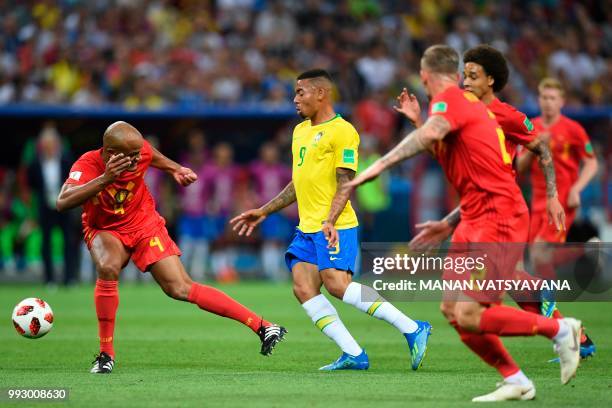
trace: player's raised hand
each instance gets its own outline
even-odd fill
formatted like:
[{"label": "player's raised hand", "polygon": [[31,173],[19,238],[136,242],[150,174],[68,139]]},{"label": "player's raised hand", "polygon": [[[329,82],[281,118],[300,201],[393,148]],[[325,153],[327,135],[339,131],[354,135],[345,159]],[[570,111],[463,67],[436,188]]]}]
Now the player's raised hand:
[{"label": "player's raised hand", "polygon": [[409,242],[409,249],[417,251],[426,251],[438,245],[446,239],[452,234],[453,229],[447,221],[426,221],[426,222],[415,225],[416,230],[420,232]]},{"label": "player's raised hand", "polygon": [[267,216],[259,209],[252,209],[242,213],[230,220],[230,224],[233,225],[232,230],[237,231],[239,236],[245,235],[250,236],[256,226],[263,222]]},{"label": "player's raised hand", "polygon": [[173,177],[177,183],[184,187],[189,185],[195,182],[198,178],[197,174],[190,169],[185,167],[181,167],[173,172]]},{"label": "player's raised hand", "polygon": [[322,231],[328,243],[327,248],[334,248],[336,247],[338,243],[339,237],[338,233],[334,225],[330,222],[325,221],[322,227]]},{"label": "player's raised hand", "polygon": [[125,156],[123,153],[119,153],[110,157],[106,164],[104,175],[110,182],[114,181],[118,177],[126,170],[130,167],[132,163],[130,158]]},{"label": "player's raised hand", "polygon": [[403,114],[411,121],[416,125],[419,125],[421,121],[421,116],[420,118],[421,111],[419,103],[415,95],[413,94],[409,94],[405,87],[397,98],[398,106],[393,107],[396,111]]},{"label": "player's raised hand", "polygon": [[565,224],[565,212],[561,204],[556,196],[548,199],[546,204],[549,224],[554,224],[558,232],[559,231],[565,231],[566,227]]}]

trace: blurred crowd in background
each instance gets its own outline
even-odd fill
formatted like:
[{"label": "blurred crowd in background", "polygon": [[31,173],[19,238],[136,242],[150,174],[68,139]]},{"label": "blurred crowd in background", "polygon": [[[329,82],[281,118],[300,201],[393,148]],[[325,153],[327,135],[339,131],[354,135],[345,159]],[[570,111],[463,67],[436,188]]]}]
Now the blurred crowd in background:
[{"label": "blurred crowd in background", "polygon": [[[427,100],[419,79],[419,56],[432,43],[447,43],[461,52],[482,42],[493,44],[508,56],[512,76],[501,98],[528,111],[537,111],[537,82],[548,74],[564,82],[569,107],[598,107],[612,104],[612,7],[608,1],[501,1],[283,0],[91,0],[0,1],[0,104],[60,104],[101,107],[113,104],[130,109],[161,110],[171,107],[191,110],[212,105],[251,104],[272,108],[291,106],[296,75],[315,66],[329,70],[336,82],[335,100],[343,105],[361,136],[360,169],[368,166],[402,137],[410,127],[391,108],[396,95],[406,85],[425,104]],[[282,254],[298,220],[295,206],[267,219],[253,238],[237,238],[226,225],[230,215],[264,204],[290,180],[290,131],[296,120],[279,122],[278,132],[254,143],[249,157],[236,161],[232,141],[199,126],[184,131],[169,156],[198,172],[199,182],[186,189],[178,189],[168,177],[151,168],[146,180],[170,229],[184,253],[183,260],[193,277],[230,282],[243,277],[262,277],[272,280],[288,279]],[[95,275],[81,238],[79,210],[60,215],[54,211],[54,201],[71,163],[79,156],[57,122],[45,122],[38,134],[27,134],[18,168],[0,163],[0,277],[19,277],[32,272],[50,282],[92,281]],[[359,190],[353,200],[360,217],[362,241],[408,241],[415,222],[438,218],[456,204],[438,165],[425,156],[408,162]],[[583,194],[582,219],[596,218],[612,189],[607,173],[612,161],[609,119],[586,124],[596,152],[607,164]],[[150,279],[129,267],[126,275],[139,279]],[[145,135],[155,145],[163,135]]]},{"label": "blurred crowd in background", "polygon": [[408,82],[418,91],[418,57],[429,44],[445,42],[461,52],[482,42],[490,43],[504,52],[512,64],[512,80],[503,96],[516,106],[535,105],[536,82],[546,74],[561,77],[569,91],[567,100],[571,106],[612,104],[612,88],[604,85],[612,82],[612,6],[606,1],[540,0],[527,1],[445,0],[139,0],[10,0],[0,2],[0,104],[15,102],[68,103],[79,105],[122,104],[127,107],[155,109],[170,105],[194,107],[200,104],[250,102],[275,106],[290,103],[294,77],[301,72],[316,66],[327,69],[338,79],[338,101],[354,104],[372,92],[395,93]]}]

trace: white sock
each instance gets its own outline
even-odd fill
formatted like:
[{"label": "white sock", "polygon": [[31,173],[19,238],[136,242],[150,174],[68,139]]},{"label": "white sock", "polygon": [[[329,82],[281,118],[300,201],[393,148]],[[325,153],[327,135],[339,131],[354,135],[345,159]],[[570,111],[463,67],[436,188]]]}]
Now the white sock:
[{"label": "white sock", "polygon": [[[402,333],[412,333],[416,331],[418,327],[415,321],[409,318],[398,309],[379,295],[374,289],[352,281],[348,286],[343,297],[343,302],[354,306],[358,309],[370,315],[387,322],[394,326]],[[373,299],[373,301],[362,301],[362,299]]]},{"label": "white sock", "polygon": [[570,333],[570,329],[568,325],[564,320],[565,319],[558,319],[559,327],[558,333],[553,337],[553,341],[557,342],[558,341]]},{"label": "white sock", "polygon": [[526,375],[521,371],[523,370],[519,370],[518,372],[509,376],[504,378],[505,382],[512,384],[526,386],[530,385],[530,381]]},{"label": "white sock", "polygon": [[340,319],[335,308],[323,294],[320,294],[303,303],[302,306],[313,322],[323,333],[334,341],[345,353],[355,356],[361,355],[362,349],[349,332]]}]

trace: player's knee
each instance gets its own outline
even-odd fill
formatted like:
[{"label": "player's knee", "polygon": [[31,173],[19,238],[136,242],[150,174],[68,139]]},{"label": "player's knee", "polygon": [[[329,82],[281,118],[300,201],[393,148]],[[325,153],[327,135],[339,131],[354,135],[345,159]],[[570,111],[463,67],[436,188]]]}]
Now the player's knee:
[{"label": "player's knee", "polygon": [[303,303],[312,298],[316,296],[320,293],[317,289],[313,288],[306,284],[294,282],[293,289],[294,294],[297,299],[302,303]]},{"label": "player's knee", "polygon": [[186,280],[183,281],[177,281],[169,282],[161,286],[166,295],[174,299],[178,300],[187,301],[189,293],[193,282]]},{"label": "player's knee", "polygon": [[461,309],[455,313],[457,323],[461,328],[466,330],[475,332],[479,330],[479,318],[478,314],[468,310],[461,310]]},{"label": "player's knee", "polygon": [[324,282],[324,286],[331,295],[339,299],[342,299],[346,290],[348,285],[345,281],[337,279],[332,280],[328,280]]},{"label": "player's knee", "polygon": [[121,267],[115,264],[108,262],[102,262],[97,265],[96,271],[97,269],[98,278],[104,280],[110,280],[108,281],[118,280],[121,268]]}]

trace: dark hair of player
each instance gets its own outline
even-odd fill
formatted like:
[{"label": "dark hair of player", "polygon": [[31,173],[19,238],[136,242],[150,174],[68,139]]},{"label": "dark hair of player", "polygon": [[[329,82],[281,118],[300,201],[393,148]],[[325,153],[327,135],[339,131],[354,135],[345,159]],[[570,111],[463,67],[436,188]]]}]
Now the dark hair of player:
[{"label": "dark hair of player", "polygon": [[502,90],[507,83],[509,75],[509,70],[506,60],[501,52],[493,47],[485,44],[481,44],[466,51],[463,57],[463,62],[467,63],[471,62],[482,66],[485,74],[492,77],[494,81],[492,87],[494,92],[498,92]]},{"label": "dark hair of player", "polygon": [[329,82],[333,82],[331,76],[326,70],[322,69],[313,69],[304,72],[300,74],[297,78],[297,80],[307,79],[320,78],[324,78],[328,80]]},{"label": "dark hair of player", "polygon": [[457,74],[459,63],[459,55],[454,49],[446,45],[435,45],[426,49],[421,60],[422,67],[433,73],[448,75]]}]

